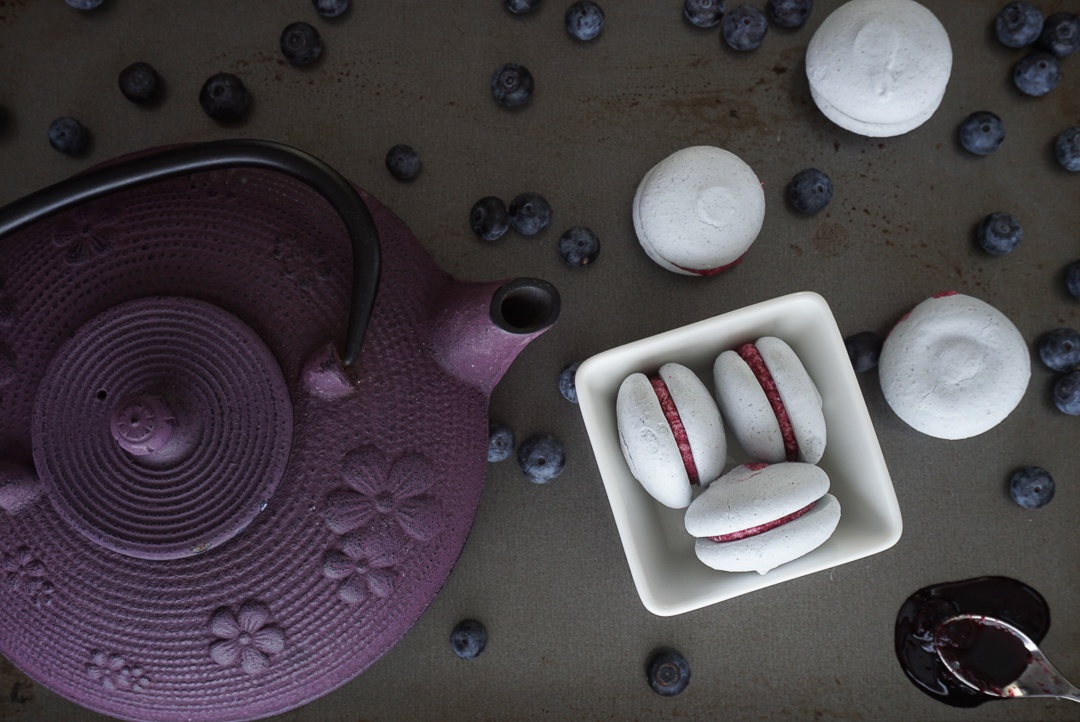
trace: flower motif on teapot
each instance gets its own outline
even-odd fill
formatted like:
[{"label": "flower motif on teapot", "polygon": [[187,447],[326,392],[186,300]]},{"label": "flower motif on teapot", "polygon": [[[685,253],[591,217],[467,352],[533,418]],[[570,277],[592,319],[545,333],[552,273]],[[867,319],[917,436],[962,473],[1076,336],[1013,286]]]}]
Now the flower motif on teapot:
[{"label": "flower motif on teapot", "polygon": [[385,598],[393,592],[399,574],[395,568],[402,555],[402,548],[390,531],[392,522],[383,518],[376,528],[347,533],[341,539],[341,547],[329,550],[324,556],[322,569],[325,577],[337,582],[337,595],[343,601],[349,604],[361,603],[372,597]]},{"label": "flower motif on teapot", "polygon": [[351,489],[333,491],[328,495],[326,517],[328,526],[337,534],[346,534],[355,530],[377,527],[380,522],[387,521],[387,533],[405,535],[398,546],[404,546],[409,538],[423,542],[431,541],[440,531],[441,518],[437,500],[427,492],[433,482],[433,469],[429,461],[417,454],[405,454],[390,464],[383,452],[373,446],[364,446],[347,453],[342,466],[342,477]]},{"label": "flower motif on teapot", "polygon": [[141,692],[150,684],[150,680],[141,667],[137,665],[129,664],[125,658],[118,654],[94,650],[91,654],[91,661],[86,666],[86,673],[92,679],[98,682],[107,690],[119,690],[133,692]]},{"label": "flower motif on teapot", "polygon": [[50,606],[55,589],[52,583],[48,580],[46,570],[42,561],[38,559],[29,547],[21,546],[12,553],[4,554],[0,559],[0,570],[2,570],[4,581],[9,588],[27,594],[33,604],[40,607]]},{"label": "flower motif on teapot", "polygon": [[111,251],[113,244],[114,225],[113,214],[96,205],[79,207],[63,218],[57,226],[52,237],[54,245],[65,250],[64,260],[71,265],[78,265],[86,262],[97,256],[101,256]]},{"label": "flower motif on teapot", "polygon": [[240,666],[245,673],[251,675],[259,674],[270,666],[272,658],[281,653],[285,645],[285,634],[279,627],[270,623],[270,610],[265,604],[250,599],[241,605],[235,614],[230,608],[224,607],[217,610],[212,616],[210,622],[210,632],[216,639],[209,647],[210,656],[215,662],[224,667]]},{"label": "flower motif on teapot", "polygon": [[331,270],[324,251],[320,249],[308,249],[303,247],[297,237],[292,235],[279,235],[275,240],[272,256],[281,264],[284,277],[292,281],[300,290],[309,291],[317,284],[329,278]]}]

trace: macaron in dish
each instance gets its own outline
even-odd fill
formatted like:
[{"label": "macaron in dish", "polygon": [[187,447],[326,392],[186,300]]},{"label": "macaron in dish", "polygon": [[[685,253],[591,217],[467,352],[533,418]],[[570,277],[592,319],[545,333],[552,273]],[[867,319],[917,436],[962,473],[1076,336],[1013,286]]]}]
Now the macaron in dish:
[{"label": "macaron in dish", "polygon": [[828,493],[830,482],[826,473],[816,465],[794,462],[776,464],[754,463],[737,467],[718,479],[696,498],[687,510],[684,520],[686,531],[696,538],[695,552],[699,560],[715,570],[731,572],[755,571],[762,574],[811,552],[825,542],[837,527],[840,516],[840,506],[835,497]]},{"label": "macaron in dish", "polygon": [[826,429],[820,393],[793,349],[783,340],[773,337],[763,337],[758,340],[721,353],[714,363],[714,380],[719,409],[743,450],[755,460],[768,462],[797,461],[816,464],[823,456],[826,440]]},{"label": "macaron in dish", "polygon": [[824,115],[842,128],[861,135],[873,137],[897,136],[915,129],[931,117],[942,101],[951,72],[952,52],[947,32],[932,12],[913,0],[850,0],[834,11],[821,23],[807,47],[806,70],[813,99]]},{"label": "macaron in dish", "polygon": [[726,461],[727,443],[722,420],[713,397],[693,371],[677,363],[667,363],[652,377],[639,373],[632,374],[623,381],[618,392],[616,404],[617,424],[621,448],[632,474],[657,501],[671,508],[685,508],[691,503],[694,484],[706,487],[721,474]]},{"label": "macaron in dish", "polygon": [[879,361],[880,384],[886,401],[900,418],[915,429],[932,437],[951,440],[968,438],[985,432],[1002,422],[1017,406],[1025,393],[1030,377],[1030,353],[1024,339],[1014,324],[1000,311],[979,299],[948,291],[923,301],[901,319],[885,339]]},{"label": "macaron in dish", "polygon": [[639,184],[633,203],[633,221],[638,240],[648,256],[663,268],[680,274],[706,276],[717,274],[737,264],[759,234],[764,220],[765,198],[761,183],[749,165],[728,150],[709,146],[695,146],[676,151],[648,171]]}]

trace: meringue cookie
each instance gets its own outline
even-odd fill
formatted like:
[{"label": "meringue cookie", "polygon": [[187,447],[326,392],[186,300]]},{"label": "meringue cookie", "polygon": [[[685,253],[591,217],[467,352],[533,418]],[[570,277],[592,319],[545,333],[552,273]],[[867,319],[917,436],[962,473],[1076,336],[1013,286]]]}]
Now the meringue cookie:
[{"label": "meringue cookie", "polygon": [[807,48],[806,68],[812,96],[821,111],[836,124],[852,132],[873,137],[895,136],[913,130],[931,117],[942,101],[951,71],[952,53],[947,32],[931,11],[913,0],[850,0],[828,16],[817,29]]},{"label": "meringue cookie", "polygon": [[736,264],[758,236],[764,220],[765,198],[761,183],[751,168],[737,156],[723,149],[707,146],[696,146],[679,150],[660,162],[645,174],[637,189],[633,204],[633,222],[639,242],[649,257],[665,269],[686,275],[713,275]]},{"label": "meringue cookie", "polygon": [[696,538],[695,551],[701,561],[714,569],[732,572],[755,571],[761,574],[804,555],[824,543],[832,534],[839,522],[840,507],[835,497],[828,493],[830,483],[827,474],[817,466],[795,462],[774,464],[751,464],[738,467],[716,481],[691,504],[684,518],[685,529]]},{"label": "meringue cookie", "polygon": [[884,342],[879,363],[879,376],[884,397],[896,414],[913,428],[932,437],[952,440],[972,437],[991,429],[1005,419],[1022,399],[1030,378],[1030,354],[1022,335],[1007,317],[985,302],[966,295],[950,293],[936,296],[920,303],[896,325]]},{"label": "meringue cookie", "polygon": [[678,364],[668,362],[652,379],[641,373],[632,374],[623,381],[618,392],[616,404],[617,423],[622,451],[632,474],[656,500],[671,508],[686,508],[692,501],[692,483],[706,487],[720,475],[726,460],[727,444],[722,420],[712,395],[692,370]]},{"label": "meringue cookie", "polygon": [[820,393],[793,349],[782,340],[774,337],[762,337],[752,344],[745,344],[738,349],[723,352],[714,362],[714,380],[719,408],[740,445],[753,458],[767,462],[798,461],[816,464],[823,456],[826,440],[826,429]]}]

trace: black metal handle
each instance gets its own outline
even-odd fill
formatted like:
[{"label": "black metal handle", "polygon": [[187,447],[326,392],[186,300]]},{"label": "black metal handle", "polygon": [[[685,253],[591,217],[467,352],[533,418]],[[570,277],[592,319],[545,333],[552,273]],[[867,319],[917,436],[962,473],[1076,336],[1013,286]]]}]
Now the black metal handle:
[{"label": "black metal handle", "polygon": [[249,167],[279,171],[305,183],[325,197],[342,219],[351,242],[353,258],[353,277],[347,337],[342,360],[346,366],[352,365],[358,357],[374,305],[380,274],[380,248],[376,227],[368,209],[350,183],[334,169],[316,157],[292,147],[269,141],[237,139],[202,143],[166,149],[89,171],[38,191],[0,209],[0,238],[56,213],[88,201],[143,184],[198,172],[234,167]]}]

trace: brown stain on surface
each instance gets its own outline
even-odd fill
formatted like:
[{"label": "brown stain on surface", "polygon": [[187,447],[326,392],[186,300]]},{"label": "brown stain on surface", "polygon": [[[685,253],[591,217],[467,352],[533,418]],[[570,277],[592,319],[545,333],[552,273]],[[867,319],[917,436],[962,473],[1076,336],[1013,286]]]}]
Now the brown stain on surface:
[{"label": "brown stain on surface", "polygon": [[840,256],[849,249],[849,232],[844,226],[834,223],[825,222],[818,227],[811,241],[812,247],[816,253],[828,258]]}]

